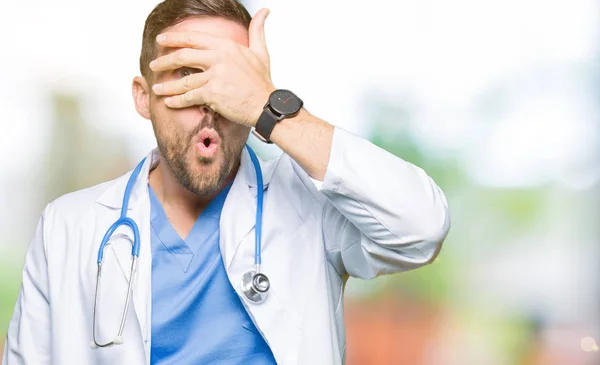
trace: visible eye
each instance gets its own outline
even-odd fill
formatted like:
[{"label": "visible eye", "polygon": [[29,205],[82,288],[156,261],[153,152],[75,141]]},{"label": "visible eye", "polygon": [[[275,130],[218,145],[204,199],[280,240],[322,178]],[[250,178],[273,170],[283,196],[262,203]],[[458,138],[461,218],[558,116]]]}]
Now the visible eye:
[{"label": "visible eye", "polygon": [[194,73],[203,72],[201,69],[190,68],[188,67],[184,67],[176,70],[176,74],[180,77],[182,78],[190,75]]}]

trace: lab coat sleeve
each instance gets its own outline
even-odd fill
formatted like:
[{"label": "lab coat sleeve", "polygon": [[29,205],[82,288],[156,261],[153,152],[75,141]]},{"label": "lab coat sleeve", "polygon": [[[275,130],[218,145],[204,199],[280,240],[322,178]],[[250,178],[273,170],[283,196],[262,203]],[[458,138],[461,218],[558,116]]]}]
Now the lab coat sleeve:
[{"label": "lab coat sleeve", "polygon": [[432,262],[439,252],[450,226],[449,212],[446,199],[442,191],[422,169],[396,156],[366,140],[340,128],[335,128],[330,158],[323,182],[314,182],[317,189],[327,197],[329,204],[325,204],[322,214],[323,224],[323,235],[329,260],[336,268],[339,274],[368,279],[381,275],[414,269]]},{"label": "lab coat sleeve", "polygon": [[22,285],[17,300],[13,315],[9,325],[2,362],[3,365],[39,364],[50,364],[50,333],[51,329],[49,299],[49,286],[46,255],[44,222],[48,206],[37,223],[35,234],[26,255],[22,279]]}]

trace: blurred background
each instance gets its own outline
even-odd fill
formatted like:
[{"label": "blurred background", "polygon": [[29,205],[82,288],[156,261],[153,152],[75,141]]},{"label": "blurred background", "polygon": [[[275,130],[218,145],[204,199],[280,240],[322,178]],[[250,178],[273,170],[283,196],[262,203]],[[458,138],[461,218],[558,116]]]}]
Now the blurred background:
[{"label": "blurred background", "polygon": [[[350,280],[346,290],[347,360],[348,365],[600,365],[600,247],[599,243],[600,143],[600,4],[594,0],[477,0],[263,1],[244,1],[252,15],[262,6],[272,9],[266,27],[275,86],[295,90],[311,113],[367,139],[425,169],[446,193],[454,223],[437,262],[422,269],[370,281]],[[136,114],[131,97],[131,79],[137,74],[144,20],[158,1],[140,0],[116,1],[32,0],[25,2],[2,2],[0,22],[3,44],[0,54],[0,119],[0,348],[20,286],[24,256],[43,206],[60,195],[119,176],[131,168],[156,145],[150,123]],[[250,142],[264,159],[282,153],[276,146],[265,146],[251,137]]]}]

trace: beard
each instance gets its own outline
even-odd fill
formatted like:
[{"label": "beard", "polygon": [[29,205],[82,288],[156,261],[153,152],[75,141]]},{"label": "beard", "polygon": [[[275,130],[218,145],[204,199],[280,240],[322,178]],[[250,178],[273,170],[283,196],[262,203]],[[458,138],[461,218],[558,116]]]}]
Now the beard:
[{"label": "beard", "polygon": [[[191,192],[197,195],[211,195],[220,191],[231,172],[239,161],[240,155],[245,143],[244,139],[238,142],[232,135],[229,139],[223,135],[221,126],[215,122],[213,115],[207,114],[195,128],[188,132],[177,130],[169,136],[160,132],[153,119],[153,126],[157,141],[158,148],[164,160],[181,185]],[[221,142],[218,147],[221,151],[213,158],[206,158],[195,155],[195,161],[190,161],[188,157],[194,143],[195,138],[203,128],[213,128],[219,135]],[[207,168],[203,174],[193,167],[197,163]],[[217,170],[208,168],[218,161],[222,161]],[[223,156],[223,160],[218,159],[219,153]],[[168,124],[177,125],[174,122]]]}]

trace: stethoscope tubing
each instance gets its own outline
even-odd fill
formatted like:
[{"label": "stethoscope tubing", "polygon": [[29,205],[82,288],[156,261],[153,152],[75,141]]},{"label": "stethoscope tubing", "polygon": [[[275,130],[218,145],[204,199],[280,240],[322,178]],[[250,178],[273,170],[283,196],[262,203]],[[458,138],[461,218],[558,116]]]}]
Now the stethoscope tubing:
[{"label": "stethoscope tubing", "polygon": [[[136,167],[129,178],[123,197],[123,200],[119,219],[111,225],[104,235],[99,247],[97,261],[98,267],[94,300],[93,317],[93,340],[91,344],[91,348],[104,347],[123,343],[123,333],[128,310],[131,299],[132,285],[140,251],[140,238],[139,229],[135,221],[127,216],[127,212],[131,194],[136,181],[147,158],[144,158]],[[122,315],[118,333],[114,340],[103,344],[99,343],[96,338],[96,328],[97,302],[101,278],[102,266],[104,250],[113,234],[120,226],[129,226],[133,233],[132,256],[132,262],[125,305]],[[249,288],[250,292],[244,290],[244,293],[251,302],[260,303],[266,300],[267,293],[269,286],[269,282],[267,277],[261,273],[261,256],[262,224],[264,189],[262,171],[257,156],[247,144],[246,146],[255,170],[257,186],[257,201],[255,231],[255,249],[254,260],[255,270],[247,272],[242,281],[248,276],[250,280],[247,285],[241,284]],[[254,282],[256,278],[261,278],[266,281],[266,289],[262,289]],[[253,299],[253,294],[260,296],[259,300]]]}]

